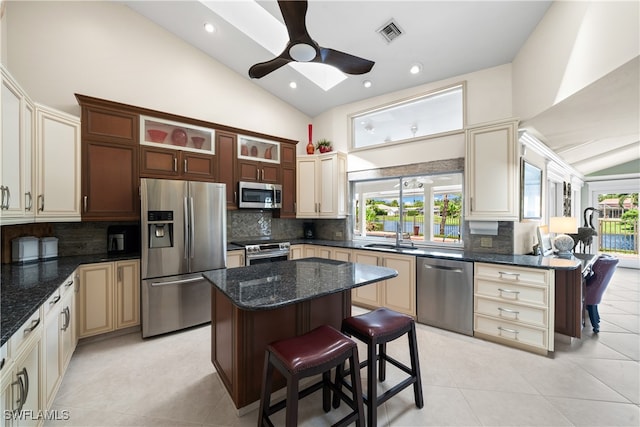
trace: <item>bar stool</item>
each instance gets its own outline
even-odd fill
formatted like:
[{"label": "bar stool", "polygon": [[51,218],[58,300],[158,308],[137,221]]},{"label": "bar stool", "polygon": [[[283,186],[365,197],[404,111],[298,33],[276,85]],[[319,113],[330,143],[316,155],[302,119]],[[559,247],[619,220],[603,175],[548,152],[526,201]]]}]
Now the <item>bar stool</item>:
[{"label": "bar stool", "polygon": [[[413,384],[415,404],[418,408],[423,408],[423,399],[414,319],[408,316],[386,308],[381,308],[358,316],[353,316],[343,320],[341,330],[345,334],[356,338],[367,344],[367,359],[358,365],[350,365],[350,369],[345,373],[342,369],[342,376],[336,378],[336,386],[340,390],[343,385],[349,389],[354,385],[359,388],[359,384],[350,385],[344,379],[345,375],[354,370],[354,366],[367,367],[367,394],[362,397],[367,407],[367,418],[369,427],[375,427],[377,423],[377,407],[407,387]],[[409,375],[406,379],[389,389],[379,396],[377,395],[376,362],[378,362],[378,377],[381,382],[385,381],[387,361]],[[408,335],[411,368],[393,358],[386,353],[386,344],[406,334]],[[334,409],[340,406],[339,396],[334,395],[333,402]]]},{"label": "bar stool", "polygon": [[[334,399],[339,402],[343,399],[353,411],[339,421],[333,426],[345,426],[356,421],[357,426],[364,427],[365,423],[361,386],[353,387],[351,399],[331,381],[331,369],[336,366],[336,375],[342,377],[344,362],[348,359],[351,366],[357,366],[359,362],[356,343],[332,327],[323,325],[301,336],[280,340],[270,344],[266,348],[258,426],[273,426],[269,416],[286,407],[286,427],[297,426],[298,400],[322,388],[323,392],[323,410],[328,413],[331,408],[330,392],[334,390]],[[270,402],[273,372],[275,367],[287,380],[286,399],[273,405]],[[299,391],[299,381],[304,378],[322,373],[321,380]],[[350,373],[352,384],[360,385],[360,375],[357,369]]]}]

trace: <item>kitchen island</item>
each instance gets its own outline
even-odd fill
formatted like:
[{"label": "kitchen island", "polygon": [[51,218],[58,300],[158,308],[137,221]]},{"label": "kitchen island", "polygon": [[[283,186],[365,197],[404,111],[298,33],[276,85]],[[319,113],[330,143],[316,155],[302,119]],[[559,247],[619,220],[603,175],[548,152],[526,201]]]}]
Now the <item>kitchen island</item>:
[{"label": "kitchen island", "polygon": [[[212,283],[212,317],[211,360],[236,407],[241,410],[259,399],[265,348],[270,342],[303,334],[320,325],[327,324],[339,329],[342,319],[351,315],[351,289],[395,277],[398,272],[389,268],[317,258],[306,258],[237,268],[215,270],[204,273],[204,277]],[[274,389],[284,387],[285,382],[279,375],[274,382]]]}]

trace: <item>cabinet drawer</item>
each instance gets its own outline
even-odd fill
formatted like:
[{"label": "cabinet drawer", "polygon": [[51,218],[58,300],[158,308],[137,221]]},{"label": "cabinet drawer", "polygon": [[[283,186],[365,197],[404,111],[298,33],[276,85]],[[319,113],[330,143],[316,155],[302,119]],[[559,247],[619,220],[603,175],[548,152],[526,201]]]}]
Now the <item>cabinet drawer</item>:
[{"label": "cabinet drawer", "polygon": [[485,296],[515,303],[526,303],[540,305],[547,307],[549,303],[549,288],[546,286],[537,286],[514,283],[506,283],[502,281],[493,281],[476,278],[474,282],[474,291],[476,295]]},{"label": "cabinet drawer", "polygon": [[63,282],[59,289],[61,297],[64,297],[67,293],[67,292],[75,290],[74,289],[74,283],[75,272],[74,272]]},{"label": "cabinet drawer", "polygon": [[476,314],[474,317],[474,331],[480,333],[501,339],[505,341],[535,347],[547,350],[548,334],[546,329],[541,329],[512,322],[505,321]]},{"label": "cabinet drawer", "polygon": [[60,292],[60,288],[58,288],[45,302],[42,307],[43,307],[43,315],[46,317],[49,312],[54,309],[60,304],[61,296]]},{"label": "cabinet drawer", "polygon": [[475,263],[475,276],[493,280],[499,280],[508,283],[520,283],[544,285],[549,283],[550,271],[543,269],[526,268],[504,265],[479,263]]},{"label": "cabinet drawer", "polygon": [[527,306],[508,302],[500,300],[490,299],[482,297],[475,297],[475,311],[476,313],[516,322],[520,322],[532,325],[546,328],[548,325],[548,310],[544,308]]},{"label": "cabinet drawer", "polygon": [[42,327],[42,311],[40,307],[12,336],[10,340],[10,347],[12,352],[12,356],[15,360],[23,349],[23,347],[30,337],[38,335]]}]

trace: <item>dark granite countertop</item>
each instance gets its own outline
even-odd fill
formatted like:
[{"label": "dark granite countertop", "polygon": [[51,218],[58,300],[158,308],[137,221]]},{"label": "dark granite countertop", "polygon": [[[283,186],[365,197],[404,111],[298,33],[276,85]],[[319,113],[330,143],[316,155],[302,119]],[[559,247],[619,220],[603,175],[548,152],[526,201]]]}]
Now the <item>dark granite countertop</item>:
[{"label": "dark granite countertop", "polygon": [[39,262],[6,264],[1,266],[0,309],[0,345],[4,344],[18,329],[55,291],[75,270],[80,265],[101,262],[105,262],[139,258],[140,254],[133,254],[112,256],[105,254],[61,257]]},{"label": "dark granite countertop", "polygon": [[554,256],[514,255],[508,255],[472,252],[445,248],[441,249],[437,248],[405,247],[399,249],[385,248],[385,249],[365,247],[371,242],[314,240],[306,239],[300,239],[298,240],[292,240],[290,244],[308,244],[337,247],[393,253],[423,257],[441,258],[474,262],[483,262],[535,268],[552,269],[566,269],[571,270],[579,267],[584,266],[585,260],[595,256],[587,254],[578,254],[569,259],[561,258]]},{"label": "dark granite countertop", "polygon": [[212,270],[202,275],[228,297],[234,305],[245,310],[268,310],[347,290],[398,276],[396,271],[389,268],[317,258],[305,258],[295,260],[253,265],[240,268]]}]

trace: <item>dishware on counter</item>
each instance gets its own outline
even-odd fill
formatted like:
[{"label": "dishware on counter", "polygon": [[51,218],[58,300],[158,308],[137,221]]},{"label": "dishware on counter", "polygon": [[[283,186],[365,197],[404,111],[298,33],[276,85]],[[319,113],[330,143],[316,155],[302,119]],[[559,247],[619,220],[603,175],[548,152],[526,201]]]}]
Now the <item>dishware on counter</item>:
[{"label": "dishware on counter", "polygon": [[164,143],[164,141],[167,135],[167,132],[161,130],[153,129],[148,129],[147,132],[152,143],[153,142],[160,143]]},{"label": "dishware on counter", "polygon": [[54,237],[43,237],[39,239],[39,258],[42,259],[54,258],[58,256],[58,238]]},{"label": "dishware on counter", "polygon": [[39,239],[33,236],[24,236],[12,240],[12,262],[23,262],[37,260],[39,256]]}]

